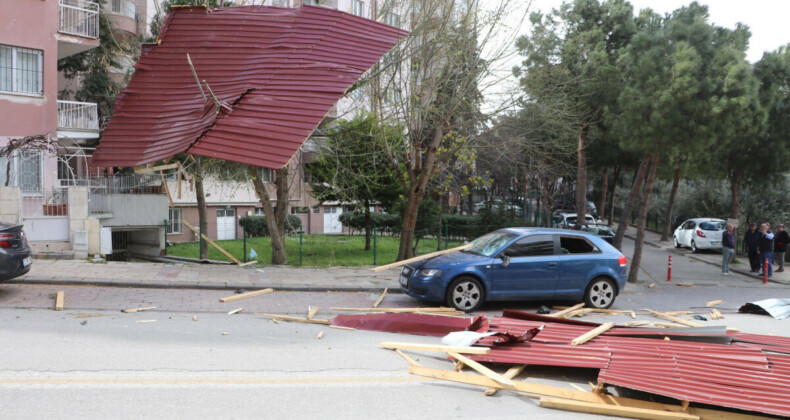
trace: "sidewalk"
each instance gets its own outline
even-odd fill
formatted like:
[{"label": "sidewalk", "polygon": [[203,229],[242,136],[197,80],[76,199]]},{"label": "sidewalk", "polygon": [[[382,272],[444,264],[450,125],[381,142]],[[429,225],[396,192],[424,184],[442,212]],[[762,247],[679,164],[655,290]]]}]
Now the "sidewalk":
[{"label": "sidewalk", "polygon": [[257,289],[270,287],[282,291],[348,291],[381,292],[386,286],[389,293],[400,293],[397,268],[377,273],[370,272],[370,267],[300,268],[285,266],[255,266],[239,267],[231,265],[193,264],[174,264],[143,262],[118,262],[94,263],[83,260],[58,260],[36,259],[29,274],[12,280],[6,283],[85,285],[122,287],[221,289]]},{"label": "sidewalk", "polygon": [[[721,267],[722,261],[722,255],[717,251],[703,251],[699,253],[693,254],[686,248],[675,248],[671,239],[667,242],[660,242],[660,234],[655,232],[646,230],[645,235],[645,245],[658,248],[702,262],[719,267]],[[730,271],[739,274],[761,280],[763,276],[750,272],[750,268],[748,264],[748,257],[744,255],[736,255],[736,258],[742,263],[738,264],[731,264]],[[786,285],[790,285],[790,270],[777,274],[775,266],[773,276],[767,280],[771,282]],[[625,237],[634,240],[636,235],[636,228],[630,225],[626,231]],[[790,266],[790,262],[785,264]]]}]

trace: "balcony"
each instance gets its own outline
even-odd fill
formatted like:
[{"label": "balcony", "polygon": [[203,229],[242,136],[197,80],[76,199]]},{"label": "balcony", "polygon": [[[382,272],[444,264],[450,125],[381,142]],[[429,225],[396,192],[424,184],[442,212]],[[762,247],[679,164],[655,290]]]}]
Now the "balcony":
[{"label": "balcony", "polygon": [[108,0],[105,10],[110,12],[108,16],[114,25],[116,31],[122,31],[135,36],[138,34],[138,27],[137,4],[131,0]]},{"label": "balcony", "polygon": [[98,3],[82,0],[59,0],[59,22],[57,38],[58,40],[58,59],[79,53],[98,46],[99,32],[99,13],[100,7]]},{"label": "balcony", "polygon": [[58,138],[83,139],[98,138],[100,133],[98,113],[98,108],[96,103],[91,103],[57,100],[58,112]]}]

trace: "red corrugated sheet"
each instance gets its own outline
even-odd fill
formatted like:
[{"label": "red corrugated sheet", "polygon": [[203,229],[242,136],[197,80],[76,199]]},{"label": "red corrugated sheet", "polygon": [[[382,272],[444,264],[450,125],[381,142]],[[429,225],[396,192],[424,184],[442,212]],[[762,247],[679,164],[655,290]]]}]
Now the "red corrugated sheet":
[{"label": "red corrugated sheet", "polygon": [[[790,386],[790,338],[738,333],[727,335],[733,342],[725,344],[677,340],[672,338],[693,339],[693,331],[665,334],[670,340],[629,335],[638,328],[617,327],[579,346],[569,345],[573,339],[593,329],[598,324],[573,322],[506,310],[505,316],[491,318],[489,331],[515,334],[533,328],[544,327],[530,342],[496,345],[494,336],[483,338],[476,344],[491,347],[490,354],[469,356],[478,361],[504,363],[599,368],[599,382],[662,395],[688,401],[785,416],[790,416],[790,400],[785,395]],[[708,340],[711,334],[702,334],[700,340]]]},{"label": "red corrugated sheet", "polygon": [[477,331],[484,332],[488,330],[488,320],[483,314],[474,318],[452,317],[438,315],[403,313],[382,313],[378,314],[337,315],[332,320],[332,325],[374,331],[392,332],[419,335],[434,336],[443,336],[456,331]]},{"label": "red corrugated sheet", "polygon": [[[203,7],[179,7],[170,11],[162,28],[159,45],[144,45],[133,77],[116,102],[113,115],[103,133],[100,144],[93,156],[93,164],[100,166],[134,166],[159,160],[184,152],[274,169],[280,168],[288,162],[345,91],[402,38],[408,32],[370,20],[327,8],[304,6],[296,9],[259,6],[245,6],[208,10]],[[187,61],[188,52],[199,78],[208,82],[214,94],[225,105],[217,114],[215,103],[211,98],[205,103]]]}]

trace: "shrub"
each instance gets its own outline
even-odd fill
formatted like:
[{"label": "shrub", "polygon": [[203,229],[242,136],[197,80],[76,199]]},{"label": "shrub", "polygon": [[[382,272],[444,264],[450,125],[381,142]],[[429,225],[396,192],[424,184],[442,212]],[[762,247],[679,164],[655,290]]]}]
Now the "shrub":
[{"label": "shrub", "polygon": [[[239,225],[243,227],[249,237],[261,237],[269,235],[268,226],[265,216],[244,216],[239,221]],[[295,233],[300,231],[302,227],[301,219],[297,216],[293,215],[288,215],[286,219],[286,229],[287,233]]]},{"label": "shrub", "polygon": [[[372,212],[371,216],[373,223],[376,227],[378,232],[386,232],[390,233],[397,232],[401,223],[400,215],[386,213]],[[350,211],[342,213],[339,219],[342,224],[354,230],[360,231],[364,231],[365,227],[365,214],[361,211]]]}]

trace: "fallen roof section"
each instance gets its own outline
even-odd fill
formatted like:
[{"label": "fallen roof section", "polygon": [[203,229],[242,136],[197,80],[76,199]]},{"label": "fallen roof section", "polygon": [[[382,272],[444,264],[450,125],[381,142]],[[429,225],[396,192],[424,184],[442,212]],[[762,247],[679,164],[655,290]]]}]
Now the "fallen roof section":
[{"label": "fallen roof section", "polygon": [[[202,7],[174,7],[165,20],[157,44],[144,45],[132,79],[117,100],[112,115],[93,158],[93,164],[99,166],[135,166],[160,160],[183,152],[263,167],[277,169],[286,165],[344,92],[402,38],[408,32],[381,23],[324,7],[283,8],[260,6],[247,6],[209,9]],[[188,53],[203,87],[198,86],[187,58]],[[211,94],[220,102],[219,108]]]}]

